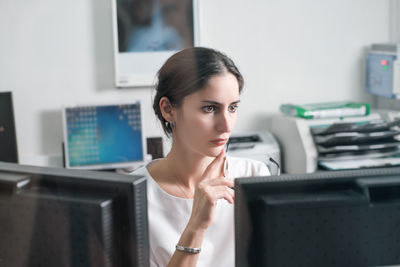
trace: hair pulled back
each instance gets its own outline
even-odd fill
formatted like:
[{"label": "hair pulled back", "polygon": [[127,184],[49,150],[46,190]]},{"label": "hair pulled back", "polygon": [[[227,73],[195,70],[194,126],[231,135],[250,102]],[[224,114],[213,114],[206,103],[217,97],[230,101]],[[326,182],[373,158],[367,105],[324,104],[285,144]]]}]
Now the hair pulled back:
[{"label": "hair pulled back", "polygon": [[244,84],[243,77],[234,63],[229,57],[222,53],[213,49],[201,47],[194,47],[185,49],[171,56],[164,64],[158,72],[158,82],[155,87],[156,93],[153,104],[154,111],[161,123],[164,131],[168,137],[172,132],[172,126],[163,117],[160,109],[159,102],[162,97],[167,97],[174,107],[180,107],[185,97],[195,92],[204,88],[212,77],[220,74],[229,73],[233,74],[237,79],[239,86],[239,92],[241,92]]}]

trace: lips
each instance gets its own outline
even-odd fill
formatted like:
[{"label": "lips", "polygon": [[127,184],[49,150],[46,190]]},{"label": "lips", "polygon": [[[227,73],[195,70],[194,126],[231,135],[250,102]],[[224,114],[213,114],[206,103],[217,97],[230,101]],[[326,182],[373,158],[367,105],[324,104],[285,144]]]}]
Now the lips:
[{"label": "lips", "polygon": [[225,144],[228,140],[229,139],[217,139],[209,141],[215,145],[220,146],[221,146]]}]

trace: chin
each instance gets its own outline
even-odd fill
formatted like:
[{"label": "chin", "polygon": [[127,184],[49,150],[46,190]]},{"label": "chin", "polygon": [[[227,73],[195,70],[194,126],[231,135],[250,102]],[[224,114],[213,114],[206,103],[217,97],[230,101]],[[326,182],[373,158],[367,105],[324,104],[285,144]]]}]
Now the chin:
[{"label": "chin", "polygon": [[214,157],[214,158],[218,156],[221,152],[222,147],[217,147],[219,148],[213,148],[208,150],[204,152],[204,155],[210,157]]}]

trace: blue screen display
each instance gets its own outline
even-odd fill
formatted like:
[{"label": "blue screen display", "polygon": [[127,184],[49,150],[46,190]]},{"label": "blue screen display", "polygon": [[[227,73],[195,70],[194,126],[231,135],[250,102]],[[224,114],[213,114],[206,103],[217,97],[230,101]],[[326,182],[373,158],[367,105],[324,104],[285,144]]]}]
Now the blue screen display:
[{"label": "blue screen display", "polygon": [[142,128],[140,109],[140,103],[135,104],[81,107],[66,108],[65,113],[67,140],[66,148],[70,167],[112,164],[124,163],[138,161],[143,161]]}]

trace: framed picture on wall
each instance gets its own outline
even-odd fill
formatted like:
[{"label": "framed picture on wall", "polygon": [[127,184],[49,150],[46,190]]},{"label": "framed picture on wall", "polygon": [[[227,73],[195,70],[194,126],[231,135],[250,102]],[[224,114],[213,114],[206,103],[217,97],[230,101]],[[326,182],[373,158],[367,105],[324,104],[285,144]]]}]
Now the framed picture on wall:
[{"label": "framed picture on wall", "polygon": [[155,81],[155,77],[156,73],[165,61],[169,57],[174,53],[185,48],[199,45],[198,0],[112,0],[113,8],[114,55],[115,69],[115,82],[117,87],[144,87],[151,86]]}]

